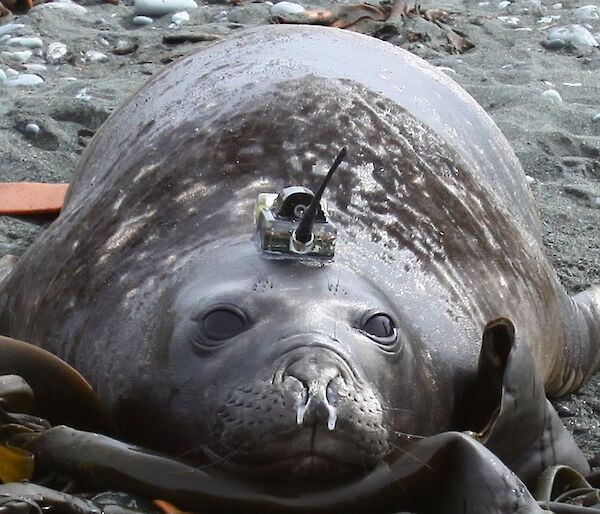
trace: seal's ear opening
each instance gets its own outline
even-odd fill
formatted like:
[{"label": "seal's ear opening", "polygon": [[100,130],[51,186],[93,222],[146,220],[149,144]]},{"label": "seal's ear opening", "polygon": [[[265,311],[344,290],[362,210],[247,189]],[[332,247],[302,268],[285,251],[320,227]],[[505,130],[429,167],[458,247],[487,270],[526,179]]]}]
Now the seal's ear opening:
[{"label": "seal's ear opening", "polygon": [[468,386],[463,409],[463,424],[462,429],[482,434],[490,423],[497,415],[501,405],[503,392],[504,376],[510,353],[513,347],[515,339],[515,327],[511,320],[504,318],[498,318],[488,323],[483,331],[482,346],[479,358],[477,375],[472,383]]}]

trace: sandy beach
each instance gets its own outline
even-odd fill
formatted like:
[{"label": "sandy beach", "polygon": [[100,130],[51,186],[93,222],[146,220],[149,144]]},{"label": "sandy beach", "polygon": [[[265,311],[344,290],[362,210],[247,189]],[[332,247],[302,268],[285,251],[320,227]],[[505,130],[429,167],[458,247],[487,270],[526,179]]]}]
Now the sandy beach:
[{"label": "sandy beach", "polygon": [[[517,152],[538,203],[544,224],[546,249],[564,286],[573,293],[600,282],[600,48],[600,9],[588,0],[529,0],[503,1],[447,0],[422,2],[420,9],[437,8],[449,13],[442,24],[473,47],[459,54],[439,25],[418,17],[375,26],[374,34],[412,52],[440,68],[465,88],[493,118]],[[70,182],[80,154],[96,130],[119,105],[148,78],[174,59],[219,39],[230,37],[244,28],[273,22],[273,7],[269,2],[201,3],[173,21],[172,13],[144,22],[148,25],[135,25],[133,1],[127,0],[117,5],[87,1],[75,4],[65,0],[38,5],[26,14],[0,17],[0,181]],[[580,392],[556,403],[559,413],[596,469],[600,466],[600,374]],[[22,254],[49,220],[0,217],[0,254]],[[333,9],[347,4],[320,0],[297,3],[306,8]],[[14,39],[25,37],[25,45]]]}]

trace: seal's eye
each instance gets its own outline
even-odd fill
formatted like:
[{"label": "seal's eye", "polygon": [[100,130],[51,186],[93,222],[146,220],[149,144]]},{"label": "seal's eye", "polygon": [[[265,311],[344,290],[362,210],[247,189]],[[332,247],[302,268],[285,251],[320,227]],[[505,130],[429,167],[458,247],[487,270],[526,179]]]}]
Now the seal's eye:
[{"label": "seal's eye", "polygon": [[203,335],[205,339],[215,341],[222,341],[233,337],[239,334],[245,330],[247,326],[247,319],[243,312],[233,306],[227,305],[219,305],[212,308],[202,316],[200,322]]},{"label": "seal's eye", "polygon": [[391,345],[396,341],[397,335],[396,327],[394,321],[387,314],[381,313],[369,314],[362,323],[362,331],[378,343],[385,345]]}]

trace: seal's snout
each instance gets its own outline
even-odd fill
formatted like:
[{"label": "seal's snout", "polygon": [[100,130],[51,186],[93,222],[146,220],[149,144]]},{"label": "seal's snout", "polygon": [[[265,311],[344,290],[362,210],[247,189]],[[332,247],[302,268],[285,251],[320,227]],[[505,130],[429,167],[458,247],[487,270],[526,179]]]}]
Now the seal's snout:
[{"label": "seal's snout", "polygon": [[294,382],[300,382],[303,389],[297,408],[296,419],[298,425],[314,425],[322,421],[326,424],[329,430],[334,430],[337,420],[337,404],[343,389],[348,389],[343,377],[343,364],[338,357],[330,351],[319,349],[310,352],[301,358],[292,361],[282,373],[284,389],[288,385],[290,390],[296,389]]},{"label": "seal's snout", "polygon": [[369,384],[361,378],[360,370],[340,351],[323,343],[315,342],[311,344],[296,346],[279,357],[267,376],[259,374],[253,382],[246,382],[233,390],[217,412],[218,419],[216,428],[224,451],[231,453],[239,471],[249,464],[254,475],[259,469],[262,476],[270,480],[313,481],[341,480],[376,465],[389,450],[389,440],[383,408],[378,396]]}]

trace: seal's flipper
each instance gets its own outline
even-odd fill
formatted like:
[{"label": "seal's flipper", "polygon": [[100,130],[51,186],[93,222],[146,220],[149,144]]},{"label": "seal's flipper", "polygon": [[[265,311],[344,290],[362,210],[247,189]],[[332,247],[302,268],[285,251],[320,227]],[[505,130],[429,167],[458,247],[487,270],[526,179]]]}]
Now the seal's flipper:
[{"label": "seal's flipper", "polygon": [[600,368],[600,286],[593,286],[571,297],[567,296],[563,303],[563,314],[565,326],[565,335],[566,341],[564,358],[558,364],[554,379],[550,389],[553,396],[561,396],[577,389],[595,372]]},{"label": "seal's flipper", "polygon": [[[471,427],[464,427],[478,432],[481,441],[519,476],[527,484],[531,484],[544,469],[557,463],[568,465],[584,474],[589,473],[589,467],[585,458],[564,426],[546,396],[542,379],[526,343],[521,339],[518,331],[510,320],[502,318],[489,322],[484,331],[478,374],[473,384],[472,398],[468,403],[469,409],[480,409],[481,414],[470,418]],[[484,415],[489,415],[488,422],[484,420]]]},{"label": "seal's flipper", "polygon": [[0,375],[19,376],[33,389],[33,403],[30,413],[48,420],[51,424],[66,424],[90,430],[110,431],[107,418],[99,401],[91,387],[80,374],[59,358],[42,349],[22,341],[6,337],[0,336]]}]

